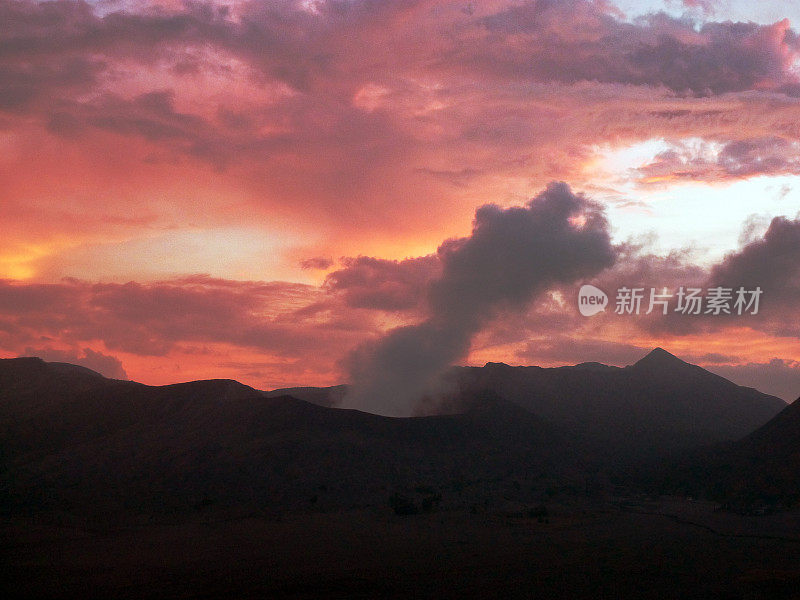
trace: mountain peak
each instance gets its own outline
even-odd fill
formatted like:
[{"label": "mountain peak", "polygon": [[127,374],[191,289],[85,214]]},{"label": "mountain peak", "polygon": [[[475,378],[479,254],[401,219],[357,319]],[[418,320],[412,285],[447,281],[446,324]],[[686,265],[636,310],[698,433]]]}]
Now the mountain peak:
[{"label": "mountain peak", "polygon": [[644,367],[654,368],[659,368],[681,366],[686,366],[689,364],[667,351],[660,347],[657,347],[652,350],[644,357],[632,365],[639,368]]},{"label": "mountain peak", "polygon": [[660,347],[656,347],[648,353],[645,358],[650,357],[659,357],[677,359],[677,357],[664,349]]}]

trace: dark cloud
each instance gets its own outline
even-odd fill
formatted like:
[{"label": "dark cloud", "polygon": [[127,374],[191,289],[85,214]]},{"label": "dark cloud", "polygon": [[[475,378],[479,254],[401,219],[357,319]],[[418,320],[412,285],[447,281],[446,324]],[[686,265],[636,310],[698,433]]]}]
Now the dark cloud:
[{"label": "dark cloud", "polygon": [[[648,309],[650,288],[667,288],[667,293],[673,294],[670,311],[664,316],[658,307],[651,315],[638,314],[634,324],[640,331],[659,335],[666,334],[689,335],[722,333],[729,327],[746,327],[776,336],[800,337],[800,329],[795,320],[786,318],[800,310],[800,219],[774,217],[762,235],[757,235],[755,219],[745,221],[741,247],[725,256],[721,261],[708,267],[698,266],[689,250],[662,256],[647,253],[645,247],[631,244],[621,246],[617,265],[591,281],[609,294],[612,314],[614,309],[614,294],[621,286],[643,288],[645,292],[641,305],[642,314]],[[701,296],[707,297],[710,289],[720,287],[730,290],[729,314],[707,314],[705,304],[700,314],[675,313],[676,303],[675,295],[680,287],[701,289]],[[742,307],[742,314],[738,314],[735,304],[739,288],[744,289],[746,302],[750,300],[750,292],[760,288],[757,314],[752,314],[754,307]],[[607,313],[593,317],[593,322],[607,324],[621,317]],[[575,289],[567,292],[570,297]]]},{"label": "dark cloud", "polygon": [[[172,74],[192,76],[206,68],[220,68],[226,57],[235,57],[250,67],[250,77],[264,81],[279,81],[309,97],[322,95],[335,102],[348,103],[364,84],[386,81],[393,89],[406,84],[412,74],[446,75],[534,82],[601,82],[663,87],[679,93],[706,95],[757,89],[794,90],[798,83],[791,67],[798,50],[797,36],[785,21],[771,25],[724,22],[697,23],[659,13],[628,23],[608,3],[579,0],[533,0],[465,16],[461,3],[436,6],[422,0],[405,2],[333,1],[317,3],[315,13],[294,2],[244,2],[234,10],[208,2],[191,2],[158,11],[144,3],[140,10],[117,10],[101,16],[87,2],[35,2],[31,0],[1,0],[0,5],[0,105],[19,109],[35,103],[46,106],[98,87],[117,62],[124,60],[171,69]],[[203,56],[202,49],[212,49],[218,57]]]},{"label": "dark cloud", "polygon": [[706,269],[697,265],[695,252],[689,248],[673,250],[664,255],[652,252],[648,242],[627,241],[618,246],[619,259],[614,266],[592,281],[610,294],[622,286],[633,287],[662,287],[675,288],[681,286],[700,284],[704,281],[708,274]]},{"label": "dark cloud", "polygon": [[695,22],[685,18],[677,19],[662,13],[652,14],[631,23],[620,20],[607,4],[598,2],[539,0],[516,5],[482,19],[488,35],[483,43],[472,40],[461,48],[457,60],[496,75],[530,80],[574,82],[593,81],[664,87],[677,92],[703,96],[754,89],[775,88],[797,82],[791,71],[791,59],[798,51],[797,37],[786,21],[767,26],[752,23],[708,22],[697,28]]},{"label": "dark cloud", "polygon": [[[65,137],[76,137],[91,131],[103,131],[126,137],[137,137],[175,152],[206,160],[218,167],[224,167],[232,157],[232,152],[250,147],[253,152],[258,139],[250,134],[233,133],[212,120],[178,111],[175,106],[175,93],[171,90],[159,90],[141,94],[129,99],[107,93],[91,101],[70,103],[62,102],[53,108],[46,127],[53,133]],[[262,140],[266,151],[266,140]]]},{"label": "dark cloud", "polygon": [[785,217],[775,217],[762,237],[750,242],[737,251],[728,255],[718,264],[713,267],[709,277],[708,286],[721,286],[737,289],[741,287],[752,291],[758,287],[763,291],[760,301],[758,315],[751,315],[748,319],[748,325],[755,326],[774,335],[800,337],[800,326],[797,321],[786,316],[796,314],[800,307],[800,219],[791,220]]},{"label": "dark cloud", "polygon": [[[587,280],[556,287],[559,300],[545,297],[522,318],[492,324],[492,330],[480,336],[485,348],[502,348],[508,344],[518,344],[517,356],[523,361],[534,363],[574,363],[584,361],[597,361],[620,365],[629,364],[647,344],[619,341],[621,332],[632,340],[650,340],[667,336],[692,336],[702,345],[704,340],[717,340],[713,352],[684,353],[687,359],[702,365],[733,365],[742,362],[741,338],[743,330],[752,336],[800,337],[795,320],[786,317],[800,311],[800,220],[779,217],[772,220],[760,235],[749,227],[742,246],[717,263],[707,267],[697,265],[697,256],[689,249],[662,255],[651,253],[647,243],[628,242],[617,247],[618,257],[614,266]],[[719,286],[732,289],[731,314],[683,314],[675,312],[677,302],[675,295],[680,287],[700,289],[703,296],[708,296],[708,289]],[[609,294],[609,305],[605,311],[590,318],[579,316],[576,299],[581,283],[592,283]],[[615,315],[617,289],[624,287],[644,289],[639,315]],[[734,305],[735,293],[741,286],[747,291],[762,288],[758,313],[738,315]],[[654,288],[658,294],[664,286],[672,296],[667,316],[658,307],[648,316],[650,288]],[[748,385],[760,386],[762,379],[752,378]],[[725,340],[731,341],[731,349],[726,351]]]},{"label": "dark cloud", "polygon": [[17,64],[0,61],[0,110],[19,112],[27,112],[42,104],[48,104],[52,97],[79,93],[94,86],[100,73],[107,67],[102,61],[79,57],[72,58],[55,58],[47,64],[35,65],[22,62]]},{"label": "dark cloud", "polygon": [[107,377],[115,379],[127,379],[127,375],[120,360],[115,357],[89,348],[66,350],[61,350],[48,347],[38,348],[26,347],[24,354],[28,356],[37,356],[49,362],[63,362],[83,366],[95,371]]},{"label": "dark cloud", "polygon": [[441,275],[432,280],[427,290],[429,316],[421,324],[397,328],[378,340],[360,347],[349,359],[352,390],[345,401],[349,406],[383,414],[411,415],[422,396],[434,386],[447,367],[467,354],[472,340],[493,318],[505,312],[521,310],[552,285],[592,276],[613,264],[616,253],[610,243],[607,221],[597,205],[571,192],[566,184],[554,183],[524,207],[503,209],[495,205],[482,206],[476,213],[470,237],[448,240],[439,247],[437,255],[442,267]]},{"label": "dark cloud", "polygon": [[[569,353],[561,350],[561,336],[565,332],[572,332],[572,337],[592,339],[594,337],[615,339],[619,336],[619,325],[624,324],[626,335],[661,333],[666,332],[688,334],[696,330],[697,325],[693,320],[670,315],[668,327],[658,307],[648,316],[651,287],[658,293],[665,287],[674,293],[679,287],[702,286],[708,276],[708,269],[696,265],[696,255],[691,249],[675,250],[664,255],[654,253],[647,242],[627,241],[616,246],[617,258],[615,264],[594,277],[557,287],[561,300],[560,304],[551,302],[548,311],[530,313],[526,319],[533,325],[525,330],[529,337],[537,339],[551,334],[556,341],[552,348],[545,342],[540,359],[535,357],[536,346],[529,346],[524,354],[533,360],[546,361],[557,360],[578,361],[605,360],[603,353],[592,359],[588,353]],[[584,317],[579,313],[577,301],[579,289],[585,283],[592,284],[605,292],[610,300],[604,311],[589,318]],[[616,315],[618,290],[624,287],[644,289],[639,315]],[[634,349],[609,345],[606,349],[591,342],[589,346],[601,352],[608,350],[617,362],[632,358]],[[559,353],[560,358],[556,358],[551,352]],[[553,312],[562,314],[556,318]]]},{"label": "dark cloud", "polygon": [[175,110],[173,93],[166,91],[157,91],[140,95],[128,101],[112,97],[105,97],[97,104],[87,107],[86,121],[93,126],[125,135],[139,135],[151,141],[155,141],[179,138],[194,138],[205,125],[204,121],[196,116],[180,113]]},{"label": "dark cloud", "polygon": [[798,156],[798,145],[781,138],[772,137],[766,138],[741,140],[728,143],[719,154],[719,164],[731,175],[746,176],[757,174],[796,173],[800,171],[800,156]]},{"label": "dark cloud", "polygon": [[334,262],[332,259],[325,257],[312,257],[300,261],[300,267],[305,270],[326,270],[333,266]]},{"label": "dark cloud", "polygon": [[776,301],[798,301],[800,288],[800,220],[783,217],[775,217],[762,237],[751,241],[739,250],[728,255],[712,269],[710,279],[713,284],[733,286],[742,285],[749,287],[760,286],[770,298]]},{"label": "dark cloud", "polygon": [[457,170],[441,170],[426,168],[419,168],[415,170],[417,172],[437,178],[459,187],[466,187],[470,181],[482,174],[482,171],[472,168],[465,168]]},{"label": "dark cloud", "polygon": [[66,97],[73,98],[93,89],[101,83],[101,75],[112,69],[114,61],[123,58],[150,64],[164,58],[163,52],[177,44],[210,43],[223,39],[224,24],[219,20],[220,15],[208,10],[198,10],[200,4],[187,4],[182,12],[170,14],[162,10],[141,14],[114,12],[103,17],[97,15],[89,3],[81,1],[61,1],[1,0],[0,5],[0,107],[29,110],[35,107],[46,110],[55,102]]}]

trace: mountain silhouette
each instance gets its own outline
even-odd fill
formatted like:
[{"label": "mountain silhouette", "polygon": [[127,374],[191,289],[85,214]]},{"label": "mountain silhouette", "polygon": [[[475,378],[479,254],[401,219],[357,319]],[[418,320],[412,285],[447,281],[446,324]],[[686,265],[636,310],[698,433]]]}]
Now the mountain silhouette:
[{"label": "mountain silhouette", "polygon": [[796,501],[800,500],[800,397],[765,425],[737,443],[731,452],[735,463],[734,470],[739,471],[739,484],[744,488],[750,487],[765,494],[773,494]]},{"label": "mountain silhouette", "polygon": [[752,433],[735,442],[698,450],[690,454],[676,465],[671,465],[661,478],[667,490],[706,496],[746,509],[751,509],[768,504],[783,503],[791,506],[800,502],[800,397],[767,423]]},{"label": "mountain silhouette", "polygon": [[640,369],[645,369],[671,371],[688,367],[696,369],[700,368],[682,360],[660,347],[656,347],[645,356],[635,363],[635,366]]},{"label": "mountain silhouette", "polygon": [[477,407],[462,414],[403,419],[389,418],[356,411],[321,407],[289,396],[265,397],[263,393],[232,380],[213,380],[158,386],[106,379],[83,369],[71,370],[33,358],[0,360],[0,441],[4,449],[2,481],[10,507],[78,510],[82,507],[106,512],[187,510],[200,505],[268,507],[284,510],[315,496],[324,488],[327,500],[341,506],[385,502],[386,490],[424,484],[430,486],[456,480],[487,480],[535,475],[582,478],[585,468],[597,462],[598,449],[515,405],[485,396]]},{"label": "mountain silhouette", "polygon": [[[786,406],[784,400],[740,385],[678,358],[659,346],[632,365],[622,368],[588,361],[572,366],[545,368],[535,366],[513,367],[503,363],[488,363],[482,367],[455,367],[446,375],[445,388],[456,391],[428,399],[421,412],[425,414],[453,414],[476,407],[484,397],[501,398],[541,417],[548,422],[566,427],[583,435],[602,439],[610,446],[621,450],[657,454],[703,445],[739,439],[764,424]],[[284,388],[265,393],[269,396],[290,395],[327,408],[340,405],[347,392],[347,386]]]},{"label": "mountain silhouette", "polygon": [[[0,360],[0,442],[3,448],[1,481],[11,506],[93,507],[105,510],[177,510],[202,504],[288,507],[324,488],[330,501],[345,506],[376,502],[390,489],[464,479],[484,480],[541,477],[581,482],[604,467],[636,457],[745,437],[786,406],[781,400],[738,386],[657,348],[633,365],[621,368],[592,363],[549,369],[490,363],[481,368],[456,368],[451,373],[459,387],[446,414],[409,418],[392,418],[323,406],[346,388],[291,388],[314,403],[275,391],[265,393],[231,380],[210,380],[158,386],[108,379],[86,368],[28,358]],[[768,431],[790,429],[790,425],[772,425],[753,434],[752,447],[768,448],[773,441],[758,442],[760,436],[789,436]],[[793,424],[794,409],[775,422]]]},{"label": "mountain silhouette", "polygon": [[741,438],[764,424],[787,405],[781,399],[733,383],[700,367],[686,362],[659,347],[634,364],[621,368],[592,363],[556,368],[514,367],[501,363],[489,363],[483,367],[456,368],[451,375],[451,384],[459,391],[445,400],[444,409],[457,411],[461,407],[474,405],[477,390],[487,390],[551,422],[602,438],[614,446],[655,453]]},{"label": "mountain silhouette", "polygon": [[[31,358],[0,360],[0,508],[5,556],[12,568],[3,598],[212,597],[483,597],[641,597],[643,571],[653,598],[677,597],[698,585],[699,597],[737,597],[740,589],[759,592],[746,597],[793,597],[798,582],[787,543],[764,537],[753,554],[751,538],[728,537],[718,545],[716,513],[675,497],[699,493],[750,506],[777,499],[796,502],[800,403],[791,405],[761,427],[710,451],[692,446],[691,462],[659,462],[655,474],[630,469],[632,457],[723,437],[779,408],[774,398],[732,384],[659,349],[625,369],[594,363],[551,369],[494,364],[450,371],[459,391],[449,398],[451,413],[398,419],[319,405],[276,391],[265,393],[231,380],[207,380],[159,386],[109,379],[85,368]],[[784,566],[783,574],[755,570],[745,579],[731,579],[729,564],[755,554],[754,568]],[[294,393],[323,404],[346,388],[293,388]],[[672,495],[643,503],[642,489]],[[667,550],[649,554],[654,538]],[[393,579],[394,570],[410,575]]]}]

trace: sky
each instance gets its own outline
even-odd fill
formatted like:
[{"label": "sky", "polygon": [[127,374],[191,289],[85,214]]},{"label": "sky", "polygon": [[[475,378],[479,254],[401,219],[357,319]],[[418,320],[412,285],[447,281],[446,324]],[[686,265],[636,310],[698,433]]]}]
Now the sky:
[{"label": "sky", "polygon": [[[203,378],[233,378],[260,389],[305,385],[360,384],[360,397],[408,385],[408,394],[420,394],[449,365],[497,362],[551,366],[589,361],[626,366],[657,345],[735,381],[793,401],[800,393],[800,122],[800,5],[788,2],[580,0],[505,1],[357,0],[66,1],[0,0],[0,358],[27,355],[81,364],[112,376],[156,385]],[[688,286],[762,289],[758,313],[720,314],[615,314],[620,287],[677,290]],[[589,282],[609,295],[607,310],[588,318],[578,312],[578,288]]]}]

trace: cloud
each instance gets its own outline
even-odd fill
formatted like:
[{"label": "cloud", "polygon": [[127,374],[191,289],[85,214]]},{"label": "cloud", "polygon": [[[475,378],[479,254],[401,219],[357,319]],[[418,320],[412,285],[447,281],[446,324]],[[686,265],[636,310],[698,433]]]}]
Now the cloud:
[{"label": "cloud", "polygon": [[249,148],[254,153],[259,142],[265,152],[269,146],[267,138],[262,138],[224,127],[228,125],[223,118],[216,123],[213,119],[178,111],[175,105],[175,92],[171,90],[154,90],[128,99],[115,94],[106,93],[90,101],[70,103],[62,102],[51,112],[47,125],[48,130],[57,135],[67,137],[80,137],[94,131],[108,132],[123,137],[137,137],[166,151],[179,155],[185,155],[207,161],[219,168],[225,167],[236,150],[243,151]]},{"label": "cloud", "polygon": [[575,364],[583,362],[601,362],[605,364],[616,366],[624,366],[632,364],[648,353],[650,348],[609,340],[592,339],[587,337],[573,337],[552,332],[552,334],[543,336],[539,339],[528,342],[525,347],[518,352],[517,356],[528,364],[542,362],[560,364]]},{"label": "cloud", "polygon": [[718,264],[713,267],[710,277],[712,283],[722,285],[730,285],[761,286],[775,301],[784,300],[797,301],[800,281],[800,219],[791,219],[784,217],[774,217],[762,237],[752,240],[737,251],[730,253]]},{"label": "cloud", "polygon": [[481,19],[488,35],[461,46],[458,61],[501,77],[564,82],[593,81],[664,87],[676,92],[705,96],[755,89],[773,89],[796,85],[797,80],[790,70],[798,51],[797,38],[787,20],[767,26],[751,23],[707,22],[696,28],[693,20],[672,18],[664,13],[651,14],[632,23],[620,20],[606,3],[575,1],[558,2],[542,0],[512,6]]},{"label": "cloud", "polygon": [[326,279],[325,285],[328,290],[341,295],[346,305],[352,307],[394,311],[424,308],[426,300],[426,292],[432,280],[438,276],[441,270],[441,260],[437,254],[423,257],[405,259],[401,261],[380,259],[370,257],[344,258],[343,263],[344,267],[329,274]]},{"label": "cloud", "polygon": [[682,4],[689,9],[698,9],[705,15],[712,15],[716,10],[716,5],[719,0],[681,0]]},{"label": "cloud", "polygon": [[[629,23],[606,2],[552,1],[482,3],[465,12],[463,2],[320,2],[312,12],[298,2],[176,3],[124,3],[100,8],[84,2],[0,1],[0,80],[1,126],[10,132],[0,161],[12,201],[28,209],[1,243],[25,247],[36,235],[57,246],[53,224],[72,218],[71,227],[91,240],[152,235],[144,226],[109,233],[105,218],[129,213],[131,202],[168,197],[154,208],[154,228],[201,221],[231,222],[234,204],[240,202],[255,225],[269,225],[277,216],[309,238],[324,238],[324,246],[308,251],[329,256],[365,254],[395,258],[434,247],[443,236],[464,235],[479,198],[519,201],[554,178],[583,183],[585,166],[605,143],[618,146],[653,137],[700,136],[711,140],[768,139],[775,136],[794,144],[800,110],[794,96],[797,37],[787,24],[699,23],[658,14]],[[739,151],[730,168],[777,169],[770,161],[751,165],[754,154]],[[374,240],[397,239],[390,253]],[[48,200],[57,194],[69,199],[55,205]],[[111,179],[121,193],[108,195]]]},{"label": "cloud", "polygon": [[524,207],[501,208],[495,205],[484,205],[476,213],[470,237],[446,240],[436,252],[442,266],[441,275],[430,282],[427,291],[429,315],[420,324],[395,328],[385,336],[356,350],[349,359],[352,388],[344,403],[350,407],[391,415],[410,415],[425,392],[430,392],[448,366],[467,355],[472,340],[494,317],[505,312],[521,310],[552,285],[594,275],[613,264],[615,253],[610,241],[607,223],[598,205],[572,193],[565,183],[553,183]]},{"label": "cloud", "polygon": [[[533,0],[522,4],[499,3],[464,13],[462,3],[433,3],[422,0],[378,3],[367,0],[319,2],[313,12],[294,2],[242,2],[234,9],[222,3],[184,3],[154,10],[148,2],[100,15],[86,2],[43,2],[4,0],[0,6],[0,41],[7,61],[35,57],[42,65],[56,57],[95,56],[110,61],[124,59],[150,63],[159,61],[179,67],[191,61],[193,68],[180,71],[190,75],[206,65],[193,51],[205,47],[237,57],[266,78],[279,80],[304,93],[354,94],[365,82],[380,87],[380,80],[402,77],[412,68],[428,67],[432,73],[491,72],[493,77],[543,81],[596,81],[667,87],[675,91],[703,94],[758,89],[796,83],[790,68],[798,43],[786,20],[772,25],[710,21],[700,25],[659,12],[629,23],[609,2]],[[384,34],[388,27],[396,33],[388,43]]]},{"label": "cloud", "polygon": [[23,353],[28,356],[37,356],[48,362],[64,362],[83,366],[93,370],[109,378],[126,380],[128,378],[121,361],[117,358],[89,348],[84,348],[80,351],[76,349],[68,350],[61,350],[48,347],[37,348],[27,347]]},{"label": "cloud", "polygon": [[[800,219],[774,217],[761,235],[757,230],[762,228],[756,219],[748,219],[743,226],[742,247],[729,253],[720,262],[701,267],[691,249],[660,255],[649,252],[646,245],[627,243],[618,247],[619,257],[615,265],[589,281],[609,294],[611,310],[591,318],[592,327],[611,326],[622,321],[641,335],[716,336],[724,339],[726,331],[744,328],[778,337],[799,338],[800,330],[794,320],[786,317],[800,311]],[[731,290],[730,314],[707,314],[705,304],[700,314],[685,314],[676,312],[676,294],[680,287],[701,289],[701,296],[707,297],[709,289],[720,287]],[[622,287],[645,289],[640,314],[627,317],[614,314],[615,302],[614,293]],[[652,287],[658,292],[665,287],[672,296],[669,310],[665,316],[658,305],[650,315],[643,314],[649,309],[649,295]],[[749,292],[761,288],[757,314],[752,314],[754,305],[739,314],[734,304],[740,287],[746,292],[745,300],[750,301]],[[578,288],[566,286],[564,290],[564,297],[574,298]],[[576,326],[583,321],[576,319]]]},{"label": "cloud", "polygon": [[735,140],[726,142],[718,149],[712,148],[709,143],[703,143],[698,146],[679,143],[673,143],[671,148],[656,155],[653,161],[635,170],[639,183],[662,185],[677,181],[697,182],[702,181],[720,181],[736,178],[744,178],[760,175],[773,175],[796,174],[800,171],[800,143],[779,137],[766,137]]},{"label": "cloud", "polygon": [[[437,369],[451,362],[482,362],[517,357],[520,362],[551,365],[595,360],[621,365],[632,362],[653,345],[663,345],[700,364],[734,370],[737,363],[761,363],[758,348],[768,341],[772,352],[791,358],[791,341],[800,335],[786,315],[798,311],[797,220],[774,219],[763,234],[748,235],[746,244],[711,269],[699,267],[690,251],[653,255],[646,244],[629,243],[613,248],[618,258],[613,266],[570,280],[567,265],[584,265],[574,249],[566,251],[571,235],[587,244],[595,232],[600,239],[605,226],[577,218],[552,217],[553,227],[545,226],[544,206],[568,209],[570,193],[556,185],[525,208],[502,209],[488,206],[477,213],[473,235],[442,243],[436,254],[399,261],[361,257],[345,259],[323,287],[277,282],[246,282],[195,275],[164,281],[120,284],[67,280],[52,284],[0,281],[0,351],[7,356],[26,353],[69,352],[49,359],[77,362],[110,375],[113,364],[87,363],[93,352],[118,355],[129,375],[167,383],[178,377],[236,376],[258,386],[343,382],[338,361],[360,346],[344,366],[353,373],[364,367],[363,385],[372,384],[376,397],[398,403],[376,407],[368,401],[361,407],[384,411],[416,409],[414,399],[405,391],[435,381]],[[578,314],[574,300],[580,283],[592,281],[611,295],[621,284],[651,286],[758,284],[765,288],[760,315],[739,318],[674,316],[626,317],[605,313],[587,320]],[[738,382],[768,390],[754,368],[741,370]],[[365,376],[383,374],[389,394]],[[578,199],[574,210],[593,212]],[[388,327],[404,325],[381,338]],[[557,201],[559,189],[567,200]]]},{"label": "cloud", "polygon": [[749,242],[739,250],[728,255],[710,271],[708,285],[738,288],[742,286],[747,290],[753,290],[759,287],[763,292],[760,300],[759,313],[748,319],[755,326],[774,335],[800,338],[800,327],[795,320],[786,316],[796,314],[800,306],[800,219],[789,219],[785,217],[775,217],[762,237]]},{"label": "cloud", "polygon": [[688,359],[694,362],[699,362],[705,364],[711,364],[734,363],[740,361],[739,357],[714,352],[710,352]]},{"label": "cloud", "polygon": [[57,284],[19,283],[0,280],[0,348],[19,353],[26,346],[33,347],[43,339],[74,347],[101,341],[108,350],[146,357],[164,357],[182,345],[193,343],[225,344],[258,350],[287,358],[304,358],[313,353],[319,356],[327,355],[332,364],[344,348],[352,347],[366,335],[374,331],[370,319],[342,313],[334,304],[323,311],[304,316],[298,313],[309,305],[324,298],[324,292],[311,286],[278,282],[245,282],[216,279],[204,276],[191,276],[172,280],[149,283],[97,284],[70,279]]},{"label": "cloud", "polygon": [[[618,257],[614,265],[586,281],[608,292],[610,309],[591,318],[580,317],[575,300],[581,282],[555,287],[556,295],[545,296],[523,317],[493,323],[491,330],[480,335],[481,357],[512,352],[523,362],[550,365],[594,360],[619,365],[631,363],[640,351],[659,345],[674,349],[692,361],[710,368],[720,366],[734,373],[738,364],[757,363],[764,348],[791,356],[794,342],[800,335],[794,320],[786,317],[800,311],[800,220],[777,216],[761,232],[751,231],[747,222],[742,246],[714,265],[700,266],[696,255],[689,249],[664,255],[653,254],[646,243],[626,243],[617,247]],[[732,315],[680,314],[675,312],[676,301],[673,295],[668,314],[663,316],[659,307],[647,316],[650,287],[676,294],[679,287],[697,287],[707,296],[707,289],[719,286],[747,290],[762,289],[758,314],[737,314],[731,301]],[[615,315],[615,293],[623,286],[645,288],[639,315]],[[754,368],[741,370],[738,382],[770,391],[765,378],[757,376]],[[785,387],[780,396],[787,398]]]},{"label": "cloud", "polygon": [[334,263],[332,259],[325,257],[312,257],[300,261],[300,267],[305,270],[328,270]]},{"label": "cloud", "polygon": [[760,391],[777,396],[788,402],[792,402],[800,397],[800,362],[792,360],[773,358],[767,363],[754,363],[719,365],[706,365],[707,369],[738,384],[756,388]]},{"label": "cloud", "polygon": [[90,4],[79,0],[67,2],[37,2],[30,0],[3,0],[0,4],[0,106],[26,111],[51,107],[59,98],[79,96],[99,86],[115,60],[128,59],[148,63],[158,59],[162,52],[174,45],[212,40],[220,34],[214,31],[214,25],[222,25],[215,10],[194,10],[188,6],[184,11],[170,14],[163,11],[148,11],[149,7],[143,2],[143,13],[113,12],[101,18]]},{"label": "cloud", "polygon": [[[520,84],[620,84],[704,96],[733,92],[774,90],[791,94],[799,84],[792,67],[798,52],[797,37],[786,20],[770,25],[711,21],[701,25],[659,13],[629,23],[607,2],[535,0],[520,4],[500,3],[466,15],[460,3],[401,2],[320,2],[313,13],[294,2],[243,2],[235,9],[213,3],[185,3],[155,10],[146,3],[101,15],[85,2],[44,2],[1,0],[0,5],[0,73],[0,103],[16,110],[41,113],[56,132],[70,131],[70,114],[81,104],[95,125],[155,139],[161,135],[150,123],[158,112],[165,142],[177,133],[185,136],[185,119],[202,115],[178,114],[157,95],[158,106],[141,107],[142,101],[169,88],[192,88],[191,77],[217,87],[234,81],[245,94],[237,118],[256,126],[265,116],[291,138],[257,135],[215,136],[201,128],[209,156],[276,151],[275,144],[296,144],[334,129],[342,141],[354,135],[360,143],[377,141],[380,130],[393,134],[400,147],[409,141],[401,134],[413,126],[412,139],[431,130],[428,121],[464,92],[463,82],[471,82],[473,91],[490,78],[483,100],[492,98],[488,90],[507,86],[506,102],[524,99],[536,88],[520,89]],[[135,73],[137,67],[152,70],[162,83],[126,106],[120,99],[106,106],[84,98],[102,96],[119,87],[118,98],[131,99],[116,82],[123,72]],[[435,174],[460,185],[483,169],[415,165],[420,174]],[[266,106],[247,97],[256,87],[241,88],[241,80],[284,92]],[[218,128],[231,127],[230,109],[217,97]],[[445,98],[420,83],[423,79],[436,81]],[[507,138],[513,133],[496,123],[493,132]],[[484,123],[477,123],[472,133],[487,137]],[[198,153],[197,143],[183,150]],[[389,43],[384,32],[393,27]]]}]

